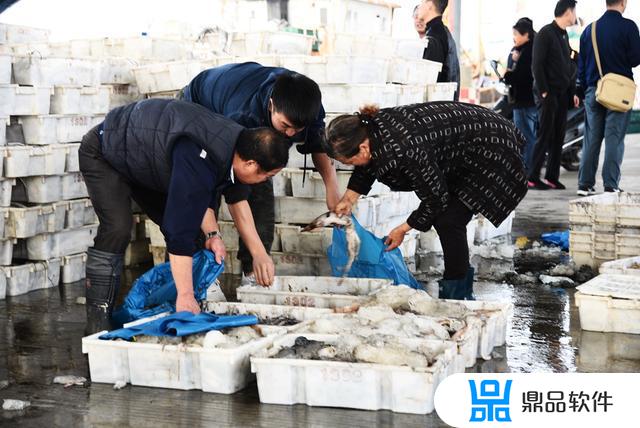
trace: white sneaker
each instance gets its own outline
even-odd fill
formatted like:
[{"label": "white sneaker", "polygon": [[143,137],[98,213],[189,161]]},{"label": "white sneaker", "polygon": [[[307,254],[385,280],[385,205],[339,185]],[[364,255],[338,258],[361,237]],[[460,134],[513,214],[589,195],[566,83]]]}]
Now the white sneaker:
[{"label": "white sneaker", "polygon": [[254,273],[252,273],[245,275],[243,272],[242,276],[240,286],[256,286],[257,284]]},{"label": "white sneaker", "polygon": [[594,187],[584,188],[586,187],[579,187],[579,188],[576,193],[580,196],[588,196],[595,195],[596,193],[596,191]]}]

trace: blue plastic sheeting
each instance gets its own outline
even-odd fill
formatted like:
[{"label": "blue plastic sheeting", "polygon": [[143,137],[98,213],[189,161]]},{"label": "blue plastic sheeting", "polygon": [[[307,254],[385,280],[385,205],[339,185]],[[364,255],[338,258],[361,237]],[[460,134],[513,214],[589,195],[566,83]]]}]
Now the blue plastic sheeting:
[{"label": "blue plastic sheeting", "polygon": [[562,248],[562,250],[567,251],[569,250],[569,230],[565,231],[560,231],[549,233],[542,234],[541,237],[542,241],[546,244],[558,246]]},{"label": "blue plastic sheeting", "polygon": [[151,336],[161,336],[180,337],[215,330],[220,330],[226,328],[253,325],[258,323],[257,317],[253,315],[231,315],[225,316],[208,313],[202,313],[195,315],[189,312],[179,312],[149,322],[126,328],[115,330],[100,336],[99,339],[104,340],[122,339],[129,340],[136,336],[142,335]]},{"label": "blue plastic sheeting", "polygon": [[[156,266],[148,271],[135,281],[123,304],[113,312],[112,321],[116,326],[136,320],[149,317],[164,312],[174,312],[177,293],[169,262]],[[193,256],[193,274],[194,296],[197,301],[205,300],[208,288],[224,270],[224,264],[216,263],[214,254],[207,250],[201,250]]]},{"label": "blue plastic sheeting", "polygon": [[[384,238],[378,238],[372,233],[361,226],[353,215],[352,217],[355,229],[361,241],[360,250],[346,276],[356,278],[379,278],[393,280],[395,285],[403,284],[418,289],[423,289],[420,284],[409,271],[399,248],[389,252],[385,251]],[[348,255],[346,233],[344,229],[335,227],[333,231],[332,243],[327,252],[333,275],[338,277],[343,275],[345,267],[348,261]]]}]

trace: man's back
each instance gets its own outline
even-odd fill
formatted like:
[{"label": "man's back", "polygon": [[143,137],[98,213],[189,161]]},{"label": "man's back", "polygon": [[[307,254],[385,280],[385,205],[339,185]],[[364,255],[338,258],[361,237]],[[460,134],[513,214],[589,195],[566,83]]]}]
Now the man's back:
[{"label": "man's back", "polygon": [[428,45],[423,54],[423,59],[426,59],[443,63],[442,69],[438,76],[438,82],[453,82],[458,83],[458,88],[456,92],[456,99],[459,91],[460,75],[460,70],[456,44],[450,32],[443,22],[441,16],[435,18],[426,25],[426,36],[428,41]]},{"label": "man's back", "polygon": [[[640,65],[640,38],[637,25],[631,20],[624,18],[620,12],[609,10],[597,21],[596,34],[603,74],[614,73],[633,79],[633,73],[632,68]],[[591,34],[594,24],[590,24],[582,34],[580,44],[580,79],[584,87],[596,86],[600,77],[597,68]]]},{"label": "man's back", "polygon": [[575,77],[575,67],[571,58],[571,50],[568,41],[568,36],[565,30],[562,29],[554,22],[541,28],[534,40],[532,63],[532,69],[535,86],[540,94],[551,91],[555,93],[560,93],[566,91],[570,88]]}]

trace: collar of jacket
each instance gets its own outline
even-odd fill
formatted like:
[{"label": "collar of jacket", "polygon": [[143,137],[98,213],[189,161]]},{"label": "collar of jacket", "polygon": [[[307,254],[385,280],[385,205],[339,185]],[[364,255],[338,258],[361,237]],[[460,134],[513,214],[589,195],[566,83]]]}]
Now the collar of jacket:
[{"label": "collar of jacket", "polygon": [[442,16],[437,16],[427,23],[425,28],[427,33],[432,28],[436,26],[442,26],[444,25],[443,21]]},{"label": "collar of jacket", "polygon": [[554,29],[562,35],[568,35],[567,31],[564,29],[563,29],[560,27],[559,26],[555,20],[551,22]]}]

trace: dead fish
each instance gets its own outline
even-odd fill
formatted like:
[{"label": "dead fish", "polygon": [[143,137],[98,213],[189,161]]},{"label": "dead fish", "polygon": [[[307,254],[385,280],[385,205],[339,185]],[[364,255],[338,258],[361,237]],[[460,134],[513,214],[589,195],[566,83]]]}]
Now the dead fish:
[{"label": "dead fish", "polygon": [[4,399],[2,409],[8,411],[23,410],[30,406],[32,404],[28,401],[26,401],[14,399]]},{"label": "dead fish", "polygon": [[64,375],[60,376],[56,376],[53,380],[53,384],[62,384],[66,388],[73,386],[83,386],[87,382],[86,378],[80,376],[70,375]]},{"label": "dead fish", "polygon": [[304,232],[312,231],[322,227],[335,227],[337,226],[345,228],[347,243],[348,260],[343,269],[343,277],[348,274],[355,259],[359,252],[361,243],[360,239],[356,231],[350,216],[340,216],[333,212],[326,212],[314,220],[301,230]]},{"label": "dead fish", "polygon": [[119,380],[118,382],[117,380],[113,387],[114,390],[120,390],[127,386],[127,382],[123,381],[124,380]]}]

